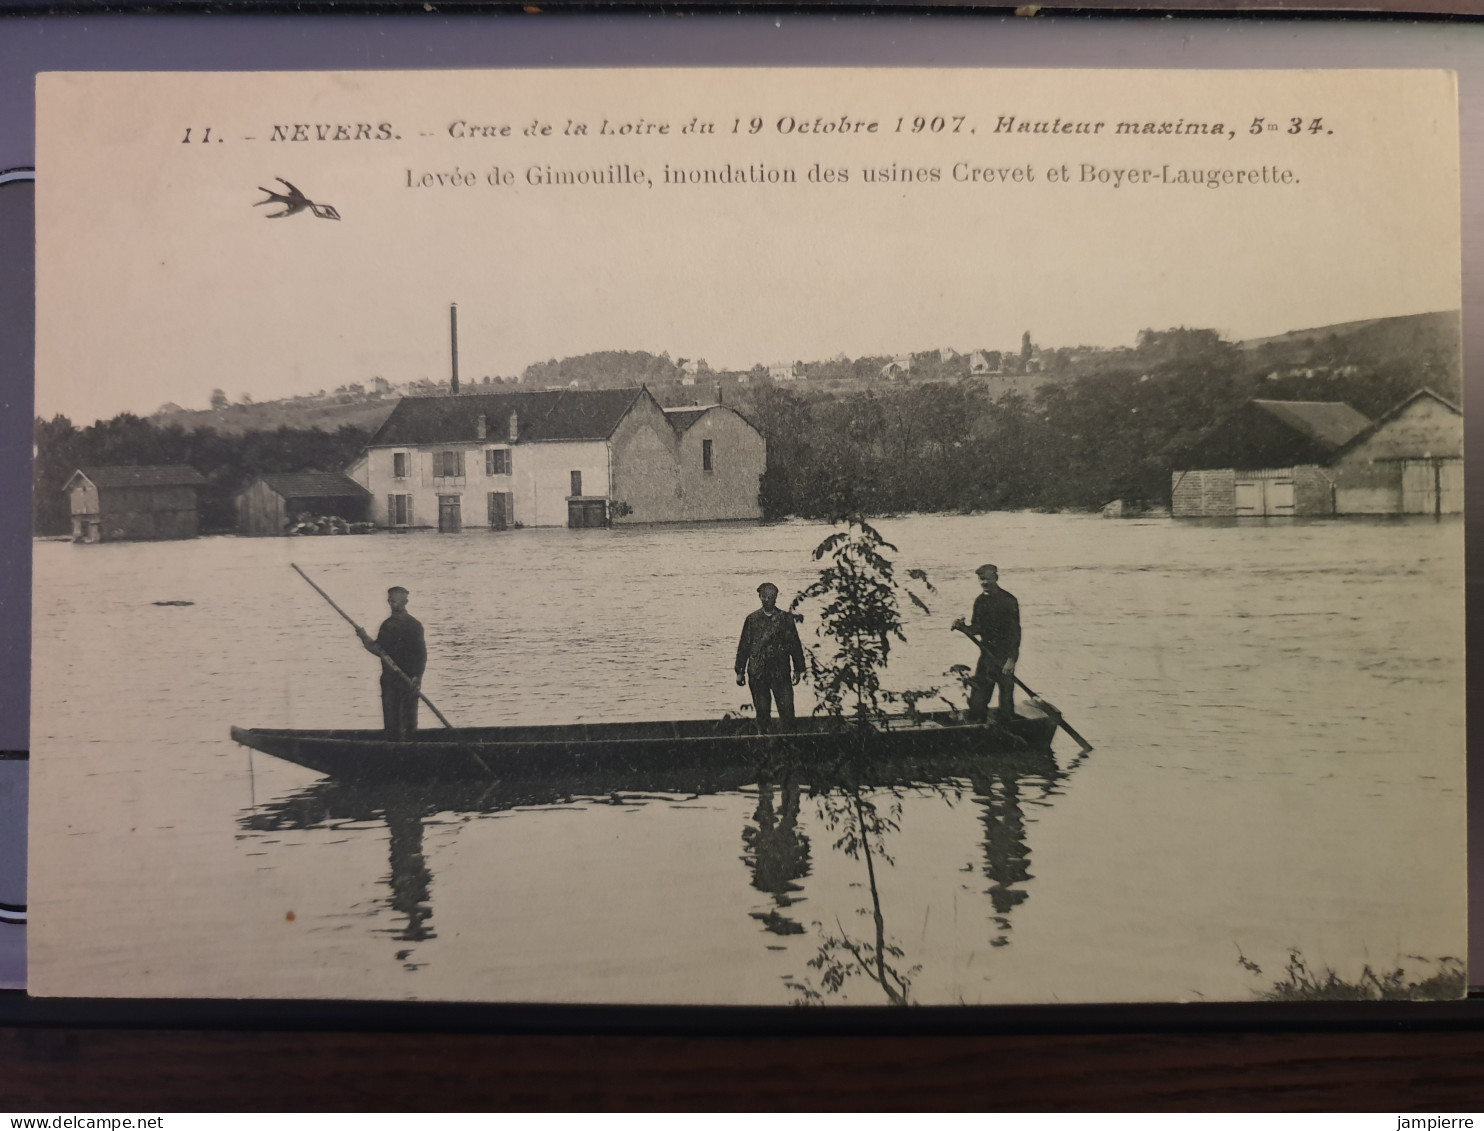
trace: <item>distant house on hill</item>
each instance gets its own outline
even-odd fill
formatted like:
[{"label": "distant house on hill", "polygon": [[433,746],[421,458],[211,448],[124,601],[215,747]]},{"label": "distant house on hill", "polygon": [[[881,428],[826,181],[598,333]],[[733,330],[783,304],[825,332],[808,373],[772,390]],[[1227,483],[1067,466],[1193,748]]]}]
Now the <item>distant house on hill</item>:
[{"label": "distant house on hill", "polygon": [[881,375],[889,379],[895,379],[911,372],[913,365],[913,361],[910,355],[905,354],[896,356],[883,365],[880,371]]},{"label": "distant house on hill", "polygon": [[372,493],[371,521],[394,530],[436,526],[442,532],[522,526],[602,526],[607,524],[759,518],[758,483],[766,465],[764,440],[735,410],[719,405],[665,411],[645,388],[602,390],[566,390],[410,398],[401,401],[347,473]]},{"label": "distant house on hill", "polygon": [[349,522],[366,521],[371,497],[367,489],[343,473],[312,471],[293,473],[272,473],[261,475],[235,496],[238,534],[257,536],[283,535],[296,515],[307,513],[316,517],[337,516]]},{"label": "distant house on hill", "polygon": [[1348,405],[1338,402],[1249,401],[1192,450],[1184,468],[1172,474],[1172,504],[1175,517],[1230,516],[1290,516],[1347,514],[1459,513],[1462,508],[1462,414],[1456,406],[1429,390],[1421,390],[1373,423]]},{"label": "distant house on hill", "polygon": [[162,540],[195,538],[199,531],[197,490],[207,481],[189,465],[156,465],[152,466],[94,467],[77,469],[64,486],[70,502],[73,541],[89,543],[128,540]]},{"label": "distant house on hill", "polygon": [[983,350],[975,350],[970,355],[970,374],[986,374],[997,370],[998,366],[992,363],[987,353]]},{"label": "distant house on hill", "polygon": [[774,381],[792,381],[797,378],[799,370],[798,363],[773,363],[768,368],[768,375]]}]

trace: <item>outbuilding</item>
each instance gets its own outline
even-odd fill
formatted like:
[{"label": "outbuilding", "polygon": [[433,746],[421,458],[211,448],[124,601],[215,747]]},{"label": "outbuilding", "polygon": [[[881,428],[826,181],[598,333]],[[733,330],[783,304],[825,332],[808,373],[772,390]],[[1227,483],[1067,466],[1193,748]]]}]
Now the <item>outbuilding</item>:
[{"label": "outbuilding", "polygon": [[1369,419],[1344,402],[1299,402],[1253,399],[1227,418],[1191,451],[1184,468],[1172,473],[1172,512],[1175,517],[1254,517],[1327,515],[1337,513],[1333,480],[1324,467],[1342,447],[1370,427]]},{"label": "outbuilding", "polygon": [[198,489],[207,482],[195,469],[187,465],[84,467],[74,472],[63,489],[69,495],[73,541],[87,543],[130,540],[162,540],[195,538],[199,532]]},{"label": "outbuilding", "polygon": [[1421,389],[1349,441],[1333,458],[1329,469],[1335,485],[1336,514],[1460,514],[1463,510],[1463,420],[1461,408],[1429,389]]},{"label": "outbuilding", "polygon": [[292,473],[268,473],[260,476],[235,496],[238,534],[254,536],[283,535],[298,515],[305,514],[318,518],[334,516],[355,523],[367,521],[371,497],[368,490],[345,474],[338,472],[308,471]]}]

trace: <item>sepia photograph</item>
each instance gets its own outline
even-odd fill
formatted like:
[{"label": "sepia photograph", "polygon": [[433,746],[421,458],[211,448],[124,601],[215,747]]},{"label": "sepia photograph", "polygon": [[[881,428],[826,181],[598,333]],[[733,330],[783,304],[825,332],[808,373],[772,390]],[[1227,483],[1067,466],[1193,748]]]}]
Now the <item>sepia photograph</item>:
[{"label": "sepia photograph", "polygon": [[816,68],[44,73],[37,81],[36,399],[27,990],[44,997],[245,998],[828,1007],[1120,1002],[1448,1000],[1466,994],[1463,449],[1458,104],[1454,74],[1421,70],[1129,70]]}]

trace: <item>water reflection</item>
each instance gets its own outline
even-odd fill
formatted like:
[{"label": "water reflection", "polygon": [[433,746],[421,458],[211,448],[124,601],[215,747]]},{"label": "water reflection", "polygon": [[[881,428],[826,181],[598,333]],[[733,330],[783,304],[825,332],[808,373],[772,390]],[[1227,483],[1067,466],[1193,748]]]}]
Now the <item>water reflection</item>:
[{"label": "water reflection", "polygon": [[777,935],[803,934],[806,928],[784,912],[799,900],[796,895],[804,889],[798,881],[807,877],[811,870],[809,838],[797,829],[801,800],[801,788],[791,775],[786,775],[776,788],[777,802],[775,808],[775,785],[763,779],[758,784],[758,801],[752,824],[743,828],[744,861],[752,872],[752,887],[772,896],[775,907],[767,912],[752,911],[751,917],[762,922],[766,930]]},{"label": "water reflection", "polygon": [[[412,946],[436,938],[434,905],[435,876],[423,849],[426,822],[449,815],[468,817],[583,801],[629,803],[683,797],[746,795],[754,782],[756,799],[739,835],[750,888],[768,897],[765,907],[746,907],[747,920],[778,950],[789,936],[816,935],[808,974],[784,980],[798,1004],[818,1004],[841,999],[851,984],[872,983],[889,1004],[911,1004],[912,981],[921,971],[889,928],[891,908],[883,900],[880,881],[885,869],[895,868],[898,841],[913,834],[904,823],[904,800],[927,797],[952,807],[968,802],[978,807],[979,847],[994,932],[990,946],[1008,946],[1012,911],[1027,900],[1032,873],[1027,810],[1050,805],[1081,758],[1062,769],[1050,752],[1025,751],[1013,754],[949,756],[788,768],[739,765],[663,773],[590,773],[544,782],[351,783],[326,780],[242,814],[239,826],[253,834],[322,828],[360,829],[385,823],[390,868],[383,907],[393,912],[397,959],[413,970]],[[830,850],[860,864],[860,882],[850,886],[870,899],[855,910],[868,929],[857,933],[838,917],[806,921],[800,911],[814,873],[814,851],[806,826],[830,835]]]}]

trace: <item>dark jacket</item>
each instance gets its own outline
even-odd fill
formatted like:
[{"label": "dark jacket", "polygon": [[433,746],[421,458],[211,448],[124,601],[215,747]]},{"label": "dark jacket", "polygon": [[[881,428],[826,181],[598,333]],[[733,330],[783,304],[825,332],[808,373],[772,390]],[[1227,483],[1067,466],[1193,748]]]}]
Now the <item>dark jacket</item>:
[{"label": "dark jacket", "polygon": [[750,676],[755,676],[768,669],[781,664],[786,671],[792,661],[794,672],[801,674],[805,671],[804,653],[793,615],[781,609],[776,610],[771,616],[760,608],[748,615],[744,622],[736,656],[735,671],[740,676],[745,672]]},{"label": "dark jacket", "polygon": [[992,593],[983,593],[975,600],[970,627],[980,638],[985,648],[1002,664],[1007,660],[1017,660],[1021,641],[1021,631],[1018,602],[1015,597],[1002,589],[997,589]]},{"label": "dark jacket", "polygon": [[[375,642],[406,676],[416,678],[424,674],[427,658],[423,627],[420,621],[405,612],[391,614],[381,625]],[[384,671],[384,676],[397,679],[388,672]]]}]

